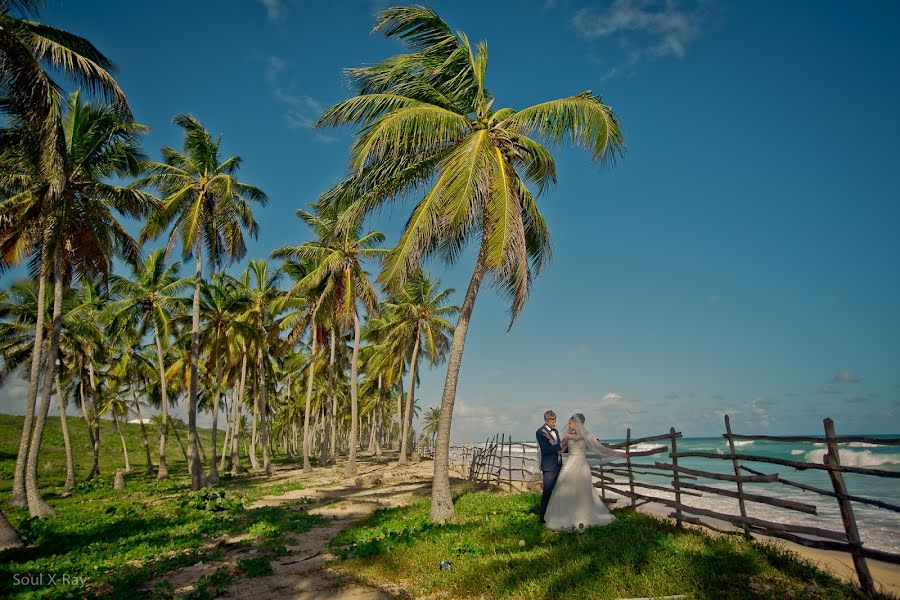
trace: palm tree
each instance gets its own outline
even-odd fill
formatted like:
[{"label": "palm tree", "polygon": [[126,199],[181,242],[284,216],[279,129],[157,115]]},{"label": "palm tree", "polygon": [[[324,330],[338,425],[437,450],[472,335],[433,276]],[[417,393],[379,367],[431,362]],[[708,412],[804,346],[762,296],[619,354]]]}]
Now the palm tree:
[{"label": "palm tree", "polygon": [[624,149],[617,118],[610,107],[589,91],[522,109],[494,108],[494,99],[486,87],[487,45],[480,42],[474,50],[464,33],[454,34],[443,20],[428,7],[395,7],[380,12],[375,30],[402,42],[411,52],[386,59],[377,65],[349,70],[358,95],[330,108],[319,121],[319,125],[359,124],[362,128],[350,154],[352,175],[325,195],[331,202],[353,201],[345,221],[351,222],[378,205],[429,185],[422,199],[414,209],[396,248],[388,256],[379,280],[398,289],[426,256],[439,252],[452,263],[471,239],[479,244],[476,263],[454,331],[442,401],[436,451],[430,520],[439,524],[455,518],[449,484],[449,444],[453,407],[464,345],[473,306],[484,276],[489,273],[510,298],[511,327],[527,299],[532,279],[550,258],[550,235],[528,184],[536,186],[538,195],[556,179],[554,159],[538,138],[557,144],[566,140],[590,150],[595,160],[611,163]]},{"label": "palm tree", "polygon": [[377,295],[362,264],[364,260],[380,256],[384,251],[376,247],[384,241],[384,237],[380,232],[372,231],[362,235],[362,223],[358,222],[341,230],[336,229],[341,216],[339,204],[333,204],[315,213],[300,210],[296,213],[315,233],[317,239],[297,246],[280,248],[273,253],[273,257],[306,261],[311,264],[311,268],[305,277],[297,284],[301,289],[308,290],[324,285],[323,301],[333,312],[334,327],[342,328],[352,321],[354,340],[350,378],[351,406],[351,426],[348,462],[344,473],[348,477],[355,477],[359,427],[358,402],[358,378],[361,329],[357,303],[361,303],[368,315],[374,311],[378,303]]},{"label": "palm tree", "polygon": [[457,306],[447,306],[448,299],[455,289],[440,290],[440,279],[434,280],[420,269],[411,276],[396,296],[385,304],[388,321],[389,335],[395,337],[407,350],[404,354],[409,356],[408,386],[405,415],[401,431],[401,447],[399,463],[404,465],[408,459],[414,395],[420,351],[424,352],[432,365],[438,364],[446,354],[453,326],[447,319],[456,316],[459,310]]},{"label": "palm tree", "polygon": [[152,329],[156,352],[157,372],[161,397],[160,404],[163,417],[160,432],[158,480],[168,478],[166,451],[169,398],[166,374],[164,345],[170,338],[170,322],[173,315],[180,314],[186,304],[178,294],[189,285],[189,280],[178,276],[179,263],[165,264],[165,250],[155,250],[133,267],[131,279],[113,275],[111,279],[112,294],[119,299],[112,302],[108,308],[110,316],[110,331],[114,335],[129,327],[136,326],[140,334]]},{"label": "palm tree", "polygon": [[[28,157],[31,177],[21,177],[21,156],[8,156],[18,167],[0,169],[0,258],[0,272],[31,254],[38,284],[38,304],[44,305],[47,281],[53,270],[51,252],[47,227],[51,225],[50,213],[57,208],[66,187],[66,161],[67,145],[62,132],[61,89],[47,68],[114,102],[124,115],[130,117],[124,94],[113,79],[114,64],[87,40],[63,30],[24,18],[38,15],[42,0],[0,0],[0,97],[4,98],[3,109],[10,117],[9,121],[21,127],[15,137],[26,137],[31,150]],[[26,503],[25,470],[33,429],[34,412],[40,381],[44,315],[40,312],[31,356],[29,391],[26,399],[25,416],[15,470],[12,503],[23,507]],[[1,146],[10,149],[9,136],[7,131]]]},{"label": "palm tree", "polygon": [[240,259],[245,253],[244,229],[254,238],[258,231],[249,201],[265,204],[267,197],[260,189],[238,181],[235,176],[242,159],[235,155],[220,162],[219,151],[221,136],[214,140],[197,119],[189,115],[178,115],[173,121],[184,130],[183,153],[168,147],[162,148],[163,162],[151,162],[148,166],[152,174],[137,183],[138,187],[150,186],[157,189],[163,195],[161,208],[149,218],[141,235],[142,240],[155,238],[171,226],[167,247],[171,248],[177,236],[181,239],[183,258],[193,256],[196,261],[192,315],[189,413],[192,489],[197,490],[205,484],[200,462],[196,425],[200,324],[200,298],[202,278],[202,251],[206,247],[208,264],[213,271],[227,260]]},{"label": "palm tree", "polygon": [[[0,207],[12,206],[8,214],[23,222],[23,228],[34,222],[42,224],[40,256],[50,257],[53,266],[54,284],[53,323],[47,355],[53,357],[57,355],[62,321],[63,291],[74,274],[88,276],[109,274],[113,254],[131,263],[141,253],[138,246],[117,219],[116,213],[133,218],[142,218],[152,205],[152,199],[144,193],[107,183],[108,178],[136,176],[142,168],[143,156],[139,149],[139,137],[147,128],[129,121],[130,116],[121,108],[83,103],[79,92],[74,92],[67,99],[60,135],[65,151],[63,163],[65,186],[48,209],[46,190],[51,187],[39,169],[39,158],[30,144],[27,130],[14,119],[13,138],[17,137],[22,143],[6,150],[15,157],[15,175],[21,183],[22,191],[15,201],[7,200]],[[52,510],[42,499],[37,488],[37,462],[56,369],[55,361],[49,359],[45,364],[44,383],[28,448],[25,482],[28,507],[33,516],[52,514]]]},{"label": "palm tree", "polygon": [[440,409],[436,407],[432,407],[427,410],[423,419],[422,430],[422,434],[431,437],[432,444],[434,443],[434,439],[437,433],[440,417]]}]

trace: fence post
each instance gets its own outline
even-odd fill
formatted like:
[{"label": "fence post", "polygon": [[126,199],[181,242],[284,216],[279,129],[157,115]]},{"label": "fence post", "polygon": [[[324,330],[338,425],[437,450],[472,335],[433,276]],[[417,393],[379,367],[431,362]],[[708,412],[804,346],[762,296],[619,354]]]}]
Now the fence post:
[{"label": "fence post", "polygon": [[[862,542],[860,538],[854,514],[842,472],[829,468],[828,472],[835,492],[853,560],[862,590],[866,597],[874,598],[876,593],[874,583],[865,558],[862,554]],[[832,418],[825,418],[824,423],[828,451],[824,457],[824,463],[829,467],[840,467],[840,461],[834,426]]]},{"label": "fence post", "polygon": [[606,486],[605,478],[605,474],[602,462],[599,466],[600,474],[600,481],[601,485],[600,489],[601,493],[601,498],[604,503],[606,502],[606,497],[605,484]]},{"label": "fence post", "polygon": [[676,433],[675,428],[671,426],[670,430],[671,444],[671,453],[673,469],[673,485],[676,503],[679,505],[675,507],[676,524],[679,529],[682,528],[682,518],[680,506],[681,502],[680,485],[678,467]]},{"label": "fence post", "polygon": [[505,445],[506,441],[505,433],[502,434],[499,446],[499,463],[497,467],[496,480],[499,489],[501,484],[501,480],[503,457],[503,449]]},{"label": "fence post", "polygon": [[[741,517],[746,518],[747,516],[744,497],[743,496],[743,484],[741,480],[741,475],[739,463],[735,455],[735,448],[731,429],[729,416],[726,414],[724,418],[727,436],[736,482],[739,506]],[[744,523],[742,527],[744,531],[744,536],[748,539],[752,537],[749,530],[748,526]]]},{"label": "fence post", "polygon": [[511,433],[508,439],[508,482],[510,494],[513,490],[512,475],[512,438]]},{"label": "fence post", "polygon": [[634,495],[634,481],[631,460],[631,429],[628,427],[626,435],[626,449],[625,447],[629,484],[629,488],[631,495],[631,506],[636,507],[636,498]]}]

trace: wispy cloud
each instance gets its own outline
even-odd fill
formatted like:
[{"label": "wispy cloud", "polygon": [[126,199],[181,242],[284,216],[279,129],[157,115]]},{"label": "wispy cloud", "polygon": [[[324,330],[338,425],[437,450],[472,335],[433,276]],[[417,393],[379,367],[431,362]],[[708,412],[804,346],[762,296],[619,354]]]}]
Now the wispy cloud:
[{"label": "wispy cloud", "polygon": [[265,9],[267,18],[273,22],[277,22],[281,20],[286,16],[288,8],[286,0],[257,0]]},{"label": "wispy cloud", "polygon": [[319,116],[325,111],[325,105],[309,95],[295,93],[293,81],[285,85],[283,81],[287,63],[282,58],[275,56],[269,56],[266,60],[266,65],[264,74],[265,80],[274,98],[285,106],[284,120],[290,129],[305,129],[314,132],[316,139],[325,143],[337,141],[335,137],[325,135],[314,129],[314,125]]},{"label": "wispy cloud", "polygon": [[580,346],[566,353],[566,356],[570,359],[574,359],[590,354],[590,348],[584,346]]},{"label": "wispy cloud", "polygon": [[631,73],[639,63],[656,61],[665,58],[684,59],[689,46],[701,36],[709,15],[709,2],[701,0],[697,2],[680,2],[676,0],[614,0],[606,9],[586,8],[577,11],[572,21],[577,33],[587,40],[608,39],[616,43],[625,55],[624,61],[609,70],[603,78],[608,78]]},{"label": "wispy cloud", "polygon": [[846,383],[851,384],[860,383],[862,379],[850,373],[845,371],[834,376],[831,381],[833,383]]},{"label": "wispy cloud", "polygon": [[671,400],[676,400],[680,398],[680,394],[672,392],[674,393],[669,393],[665,395],[664,394],[664,399]]},{"label": "wispy cloud", "polygon": [[827,395],[835,395],[843,393],[837,388],[832,385],[826,384],[819,387],[819,393]]}]

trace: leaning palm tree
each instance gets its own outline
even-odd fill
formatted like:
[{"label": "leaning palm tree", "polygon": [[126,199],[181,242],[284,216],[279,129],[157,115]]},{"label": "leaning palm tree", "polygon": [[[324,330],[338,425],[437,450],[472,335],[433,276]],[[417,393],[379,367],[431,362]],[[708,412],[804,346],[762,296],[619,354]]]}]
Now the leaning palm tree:
[{"label": "leaning palm tree", "polygon": [[196,490],[204,485],[204,477],[200,462],[196,424],[198,384],[200,321],[200,301],[203,249],[207,251],[207,261],[213,271],[223,263],[242,257],[246,251],[244,229],[254,238],[259,230],[252,213],[250,202],[265,204],[267,197],[260,189],[238,181],[235,176],[241,164],[240,156],[233,156],[221,161],[219,155],[221,136],[215,140],[194,116],[180,114],[173,121],[184,130],[183,152],[167,147],[162,148],[163,162],[150,162],[148,167],[152,174],[136,183],[138,187],[156,188],[162,196],[160,208],[148,220],[141,234],[141,240],[155,238],[171,227],[166,248],[171,248],[177,236],[181,241],[183,258],[194,257],[196,261],[192,315],[189,413],[192,489]]},{"label": "leaning palm tree", "polygon": [[446,304],[455,289],[440,290],[440,279],[434,280],[420,269],[409,278],[402,289],[384,305],[390,337],[397,339],[400,344],[409,349],[404,352],[409,358],[408,388],[403,422],[401,430],[401,445],[399,464],[405,464],[409,457],[410,434],[412,427],[412,413],[420,352],[426,356],[432,365],[438,364],[446,355],[453,327],[449,319],[457,315],[459,307]]},{"label": "leaning palm tree", "polygon": [[432,407],[427,410],[423,419],[422,428],[422,434],[430,437],[433,445],[434,439],[436,437],[438,429],[440,417],[440,409],[436,407]]},{"label": "leaning palm tree", "polygon": [[[29,132],[20,120],[12,119],[12,138],[22,142],[7,149],[7,156],[13,156],[14,174],[21,183],[21,192],[15,199],[0,203],[0,208],[10,208],[8,213],[0,214],[0,222],[7,216],[27,229],[37,223],[41,226],[38,256],[47,257],[53,267],[54,287],[53,314],[48,356],[56,357],[62,323],[62,294],[74,275],[86,276],[107,275],[111,269],[112,258],[116,255],[131,263],[140,255],[140,249],[118,220],[119,215],[141,219],[153,204],[152,198],[141,192],[108,183],[111,178],[133,177],[141,171],[143,160],[138,141],[147,128],[130,121],[130,116],[122,108],[84,103],[78,91],[68,96],[59,135],[65,150],[62,163],[65,185],[53,201],[48,201],[47,190],[53,187],[44,176]],[[33,516],[52,514],[50,507],[44,502],[37,489],[37,462],[57,364],[49,359],[44,367],[43,386],[28,447],[25,482],[28,508]]]},{"label": "leaning palm tree", "polygon": [[345,221],[350,222],[387,201],[423,189],[424,197],[415,208],[396,247],[387,258],[379,280],[397,289],[427,256],[439,252],[453,263],[469,241],[476,242],[478,249],[475,266],[454,331],[442,401],[436,451],[431,511],[432,522],[442,523],[455,518],[449,484],[449,443],[454,401],[465,340],[474,303],[484,277],[489,273],[510,298],[511,326],[525,303],[533,279],[550,258],[550,236],[528,183],[535,187],[538,195],[557,178],[553,157],[539,140],[555,143],[567,141],[590,150],[595,160],[611,163],[624,149],[617,119],[611,108],[590,91],[521,109],[497,108],[486,85],[487,45],[480,42],[474,49],[463,32],[453,33],[445,22],[429,7],[394,7],[380,12],[375,30],[402,42],[410,51],[372,66],[349,70],[358,95],[328,109],[318,125],[360,125],[360,131],[351,151],[351,176],[324,196],[332,202],[353,201]]},{"label": "leaning palm tree", "polygon": [[166,377],[164,345],[170,340],[170,323],[172,316],[182,313],[186,303],[178,294],[189,285],[189,280],[178,276],[179,263],[165,264],[165,251],[157,250],[149,254],[145,259],[134,266],[131,279],[112,275],[111,284],[112,293],[117,299],[108,306],[110,318],[110,332],[115,335],[135,326],[141,334],[152,330],[156,353],[157,373],[161,398],[160,404],[163,417],[160,434],[158,479],[168,479],[166,452],[169,398]]},{"label": "leaning palm tree", "polygon": [[340,328],[352,323],[354,334],[354,341],[350,375],[351,409],[351,425],[348,462],[345,471],[346,477],[355,477],[357,471],[356,460],[359,433],[358,390],[359,352],[361,336],[360,318],[357,303],[361,304],[368,315],[374,311],[378,303],[377,295],[362,264],[364,260],[381,256],[385,251],[377,247],[385,240],[382,233],[374,231],[362,234],[362,224],[359,220],[351,226],[338,230],[337,225],[341,216],[339,204],[332,204],[315,213],[299,210],[296,214],[316,233],[317,239],[297,246],[280,248],[273,253],[273,257],[278,258],[308,261],[312,266],[306,276],[296,285],[306,290],[325,285],[324,304],[332,309],[334,326]]}]

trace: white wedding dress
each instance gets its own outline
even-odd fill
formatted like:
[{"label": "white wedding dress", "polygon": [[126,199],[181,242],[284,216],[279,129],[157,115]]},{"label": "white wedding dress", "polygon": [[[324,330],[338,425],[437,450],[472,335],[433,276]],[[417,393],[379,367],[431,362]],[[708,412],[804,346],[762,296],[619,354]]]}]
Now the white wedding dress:
[{"label": "white wedding dress", "polygon": [[587,527],[606,525],[616,520],[602,501],[593,485],[592,476],[586,454],[587,444],[583,438],[579,437],[568,441],[568,454],[564,455],[564,461],[546,511],[545,519],[547,528],[555,531],[568,530],[580,530]]}]

